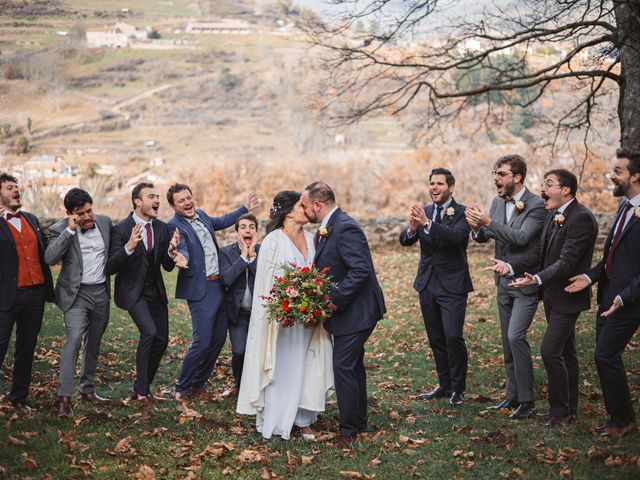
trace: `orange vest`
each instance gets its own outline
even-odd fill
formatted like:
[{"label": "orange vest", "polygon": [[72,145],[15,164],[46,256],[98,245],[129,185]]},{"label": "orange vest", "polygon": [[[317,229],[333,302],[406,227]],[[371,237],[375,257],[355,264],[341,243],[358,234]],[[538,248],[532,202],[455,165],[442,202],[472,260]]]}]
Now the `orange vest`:
[{"label": "orange vest", "polygon": [[25,287],[39,285],[45,283],[44,273],[40,261],[38,239],[35,232],[27,220],[21,217],[21,231],[19,231],[9,222],[7,222],[13,235],[18,257],[18,276],[17,287]]}]

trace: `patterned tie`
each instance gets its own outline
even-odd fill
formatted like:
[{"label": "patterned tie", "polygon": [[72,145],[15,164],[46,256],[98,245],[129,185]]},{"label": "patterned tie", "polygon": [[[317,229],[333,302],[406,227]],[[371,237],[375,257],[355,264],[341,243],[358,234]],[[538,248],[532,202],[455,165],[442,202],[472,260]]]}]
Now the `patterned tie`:
[{"label": "patterned tie", "polygon": [[442,224],[442,212],[443,208],[442,206],[438,206],[436,209],[436,217],[435,222],[440,224],[441,222]]},{"label": "patterned tie", "polygon": [[626,218],[627,214],[631,207],[631,203],[627,201],[622,213],[619,218],[617,227],[613,238],[610,246],[608,252],[605,264],[605,273],[608,278],[611,279],[612,275],[611,269],[614,252],[617,246],[617,244],[624,228]]},{"label": "patterned tie", "polygon": [[153,240],[151,227],[150,223],[146,223],[145,225],[147,240],[147,253],[151,253],[153,249]]}]

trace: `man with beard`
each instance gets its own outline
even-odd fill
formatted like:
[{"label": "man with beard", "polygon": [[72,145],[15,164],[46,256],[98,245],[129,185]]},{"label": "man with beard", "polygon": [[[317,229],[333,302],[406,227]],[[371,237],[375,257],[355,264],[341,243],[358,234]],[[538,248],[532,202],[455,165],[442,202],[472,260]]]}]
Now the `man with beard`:
[{"label": "man with beard", "polygon": [[34,353],[39,332],[41,327],[45,301],[53,301],[53,284],[50,270],[44,259],[47,242],[43,234],[37,218],[32,214],[21,210],[21,197],[17,179],[5,173],[0,173],[0,260],[0,340],[0,365],[2,365],[10,340],[14,324],[16,324],[15,354],[11,389],[9,395],[9,400],[12,405],[26,410],[32,409],[27,403]]},{"label": "man with beard", "polygon": [[617,197],[625,197],[619,208],[615,221],[605,243],[602,260],[585,274],[572,277],[570,285],[565,290],[571,293],[581,292],[594,282],[598,282],[598,312],[596,320],[596,337],[595,360],[602,389],[606,408],[611,419],[605,424],[595,428],[600,436],[623,436],[638,429],[622,358],[622,354],[640,325],[640,256],[637,249],[640,244],[640,152],[623,149],[618,149],[610,178],[615,187],[612,194]]},{"label": "man with beard", "polygon": [[244,214],[236,221],[235,226],[237,241],[220,249],[220,275],[226,288],[225,301],[229,327],[229,334],[232,350],[232,357],[231,364],[235,383],[233,389],[225,392],[224,396],[237,393],[240,386],[252,304],[259,247],[258,242],[258,222],[254,214]]},{"label": "man with beard", "polygon": [[49,227],[48,244],[45,254],[46,264],[53,265],[62,261],[62,267],[58,276],[55,291],[56,304],[63,311],[67,337],[61,353],[58,398],[56,409],[59,416],[72,415],[72,402],[73,384],[79,351],[84,338],[84,349],[80,379],[80,396],[84,400],[100,403],[109,401],[95,393],[94,381],[101,341],[109,319],[110,307],[110,283],[105,271],[108,254],[112,222],[108,216],[94,214],[92,196],[81,188],[72,188],[65,196],[64,201],[67,217]]},{"label": "man with beard", "polygon": [[464,214],[465,206],[458,204],[452,197],[455,185],[455,178],[449,170],[442,168],[432,169],[429,177],[430,193],[433,204],[426,207],[412,205],[408,228],[400,233],[400,244],[407,247],[419,241],[421,252],[417,275],[413,287],[418,292],[423,319],[436,367],[439,383],[432,391],[422,394],[419,398],[425,400],[448,396],[450,405],[457,406],[464,404],[468,363],[468,354],[463,332],[468,293],[473,290],[466,253],[470,228]]},{"label": "man with beard", "polygon": [[538,261],[537,274],[533,275],[526,270],[523,276],[510,283],[514,288],[523,288],[538,285],[543,302],[547,324],[540,351],[548,377],[549,403],[550,409],[545,426],[550,427],[560,426],[575,422],[578,409],[579,368],[575,342],[575,324],[581,312],[590,308],[590,291],[574,294],[565,292],[569,279],[590,268],[598,229],[597,223],[592,213],[575,199],[578,185],[576,175],[564,169],[554,169],[546,173],[540,190],[548,214],[540,240],[527,256],[522,256],[512,262],[513,271],[523,271],[525,266]]},{"label": "man with beard", "polygon": [[179,400],[192,394],[207,394],[206,384],[212,373],[218,356],[225,342],[227,326],[226,316],[219,313],[224,300],[224,292],[220,281],[219,250],[215,236],[215,231],[224,229],[234,224],[240,216],[247,213],[260,205],[260,199],[251,192],[243,206],[225,215],[218,217],[211,217],[197,207],[189,185],[175,184],[168,189],[167,199],[176,214],[167,222],[172,229],[179,229],[180,239],[178,250],[185,257],[189,267],[179,272],[176,287],[176,298],[187,300],[191,315],[193,336],[191,344],[184,358],[182,367],[175,388],[174,399]]},{"label": "man with beard", "polygon": [[179,241],[179,235],[176,230],[171,237],[166,223],[158,219],[160,196],[158,190],[150,183],[140,183],[133,188],[131,198],[134,210],[128,217],[115,225],[113,229],[107,269],[107,274],[116,274],[114,295],[116,304],[119,308],[127,310],[140,332],[140,337],[136,353],[136,377],[133,388],[132,397],[145,410],[150,411],[155,410],[154,401],[164,400],[152,392],[150,386],[153,382],[162,357],[168,345],[169,334],[168,317],[168,300],[161,270],[172,271],[175,265],[183,269],[186,265],[186,260],[175,251]]},{"label": "man with beard", "polygon": [[319,269],[328,268],[329,275],[336,285],[330,294],[332,303],[338,308],[325,322],[324,327],[333,337],[333,365],[336,394],[339,412],[340,436],[337,442],[338,447],[348,446],[358,435],[368,432],[366,369],[364,365],[365,343],[386,311],[383,293],[377,279],[367,239],[358,223],[337,206],[334,192],[326,183],[317,181],[307,186],[302,194],[301,201],[306,215],[312,223],[320,223],[314,242],[317,246],[314,261]]},{"label": "man with beard", "polygon": [[472,238],[479,243],[485,243],[491,239],[495,239],[495,257],[490,260],[495,264],[487,269],[494,271],[497,288],[497,300],[500,323],[506,379],[506,399],[488,409],[516,408],[509,414],[509,419],[522,419],[531,417],[535,412],[535,402],[533,368],[530,345],[527,341],[527,333],[538,305],[538,292],[536,286],[519,289],[510,288],[509,283],[516,277],[537,266],[537,258],[533,263],[520,266],[524,270],[514,271],[511,264],[519,258],[525,256],[537,243],[546,215],[542,199],[528,190],[524,185],[527,169],[526,161],[519,155],[507,155],[498,159],[494,166],[493,176],[497,194],[492,203],[488,215],[476,206],[465,209],[466,218],[472,229]]}]

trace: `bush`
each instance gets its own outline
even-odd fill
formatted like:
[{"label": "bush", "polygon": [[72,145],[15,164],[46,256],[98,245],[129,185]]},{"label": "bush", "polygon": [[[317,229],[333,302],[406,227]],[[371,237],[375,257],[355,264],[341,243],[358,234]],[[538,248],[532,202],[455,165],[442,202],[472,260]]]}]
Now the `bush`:
[{"label": "bush", "polygon": [[24,136],[19,136],[15,141],[14,146],[17,154],[24,154],[28,152],[30,147],[29,140]]}]

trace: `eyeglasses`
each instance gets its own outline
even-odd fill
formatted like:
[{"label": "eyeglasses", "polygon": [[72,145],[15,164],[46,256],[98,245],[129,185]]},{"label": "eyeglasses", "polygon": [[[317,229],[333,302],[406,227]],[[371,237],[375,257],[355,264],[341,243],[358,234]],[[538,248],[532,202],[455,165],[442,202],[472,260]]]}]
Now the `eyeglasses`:
[{"label": "eyeglasses", "polygon": [[551,188],[555,186],[563,187],[565,185],[563,185],[559,183],[543,182],[540,184],[540,188],[550,189]]},{"label": "eyeglasses", "polygon": [[512,175],[512,172],[500,171],[495,171],[495,170],[491,172],[491,175],[494,177],[498,176],[496,177],[504,178],[510,175]]}]

